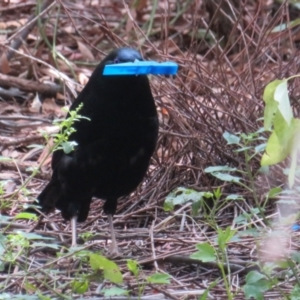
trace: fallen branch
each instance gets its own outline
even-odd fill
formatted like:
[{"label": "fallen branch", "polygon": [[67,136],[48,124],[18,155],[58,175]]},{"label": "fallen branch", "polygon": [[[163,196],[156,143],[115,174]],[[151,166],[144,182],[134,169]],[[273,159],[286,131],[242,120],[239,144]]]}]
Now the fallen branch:
[{"label": "fallen branch", "polygon": [[63,87],[59,85],[53,84],[49,84],[41,83],[20,78],[2,74],[0,74],[0,85],[6,87],[16,87],[22,90],[29,92],[37,92],[42,94],[51,95],[56,95],[56,93],[61,92],[63,91]]}]

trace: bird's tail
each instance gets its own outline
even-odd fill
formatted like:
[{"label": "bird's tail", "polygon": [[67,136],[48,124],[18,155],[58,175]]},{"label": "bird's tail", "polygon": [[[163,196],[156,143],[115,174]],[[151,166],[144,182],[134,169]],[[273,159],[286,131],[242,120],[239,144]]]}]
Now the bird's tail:
[{"label": "bird's tail", "polygon": [[54,180],[52,179],[40,194],[37,198],[38,200],[39,206],[41,207],[41,211],[47,214],[48,213],[55,209],[56,205],[60,198],[61,198],[62,194],[61,186],[58,180]]},{"label": "bird's tail", "polygon": [[[38,202],[39,208],[42,212],[46,214],[50,212],[55,209],[57,203],[62,194],[61,187],[58,181],[52,179],[43,190],[37,198]],[[25,211],[28,212],[33,213],[37,213],[37,211],[33,208],[29,208]]]},{"label": "bird's tail", "polygon": [[[72,217],[77,216],[77,222],[83,222],[87,219],[90,207],[92,197],[93,196],[85,193],[81,193],[77,189],[69,190],[67,193],[62,191],[62,186],[58,179],[56,179],[56,176],[53,176],[51,180],[37,198],[40,209],[43,213],[47,214],[52,211],[56,208],[61,211],[62,217],[67,220],[70,220]],[[30,208],[25,211],[32,213],[37,213],[36,209]]]}]

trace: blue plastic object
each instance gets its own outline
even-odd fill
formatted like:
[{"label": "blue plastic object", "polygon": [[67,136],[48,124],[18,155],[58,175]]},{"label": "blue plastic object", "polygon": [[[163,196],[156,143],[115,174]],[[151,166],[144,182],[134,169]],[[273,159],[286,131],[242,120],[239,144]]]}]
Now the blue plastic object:
[{"label": "blue plastic object", "polygon": [[300,228],[300,226],[297,224],[292,225],[292,229],[291,227],[292,231],[298,231]]},{"label": "blue plastic object", "polygon": [[102,74],[107,76],[112,75],[137,75],[141,74],[148,75],[146,74],[163,75],[172,75],[176,74],[178,69],[178,65],[174,62],[168,61],[170,62],[163,62],[159,63],[154,61],[137,61],[133,62],[121,63],[116,64],[106,65]]}]

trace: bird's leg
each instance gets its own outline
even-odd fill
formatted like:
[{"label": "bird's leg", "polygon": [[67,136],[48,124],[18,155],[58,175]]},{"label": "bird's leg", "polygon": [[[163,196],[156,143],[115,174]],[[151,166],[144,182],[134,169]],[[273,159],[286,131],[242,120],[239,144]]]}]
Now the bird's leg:
[{"label": "bird's leg", "polygon": [[72,238],[72,242],[71,247],[76,247],[77,245],[77,237],[76,239],[77,233],[77,229],[76,224],[77,220],[77,216],[76,215],[71,218],[71,222]]},{"label": "bird's leg", "polygon": [[112,256],[118,256],[120,255],[117,244],[115,236],[115,234],[113,222],[113,218],[112,214],[108,214],[107,216],[108,218],[109,224],[111,235],[111,242],[112,240],[109,250],[109,255]]}]

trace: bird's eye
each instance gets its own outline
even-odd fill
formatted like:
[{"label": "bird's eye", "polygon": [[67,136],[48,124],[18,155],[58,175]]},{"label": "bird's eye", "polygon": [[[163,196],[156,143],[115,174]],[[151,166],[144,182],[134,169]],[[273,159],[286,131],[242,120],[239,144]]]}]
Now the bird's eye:
[{"label": "bird's eye", "polygon": [[119,59],[117,58],[115,59],[114,60],[114,64],[115,64],[119,63]]}]

